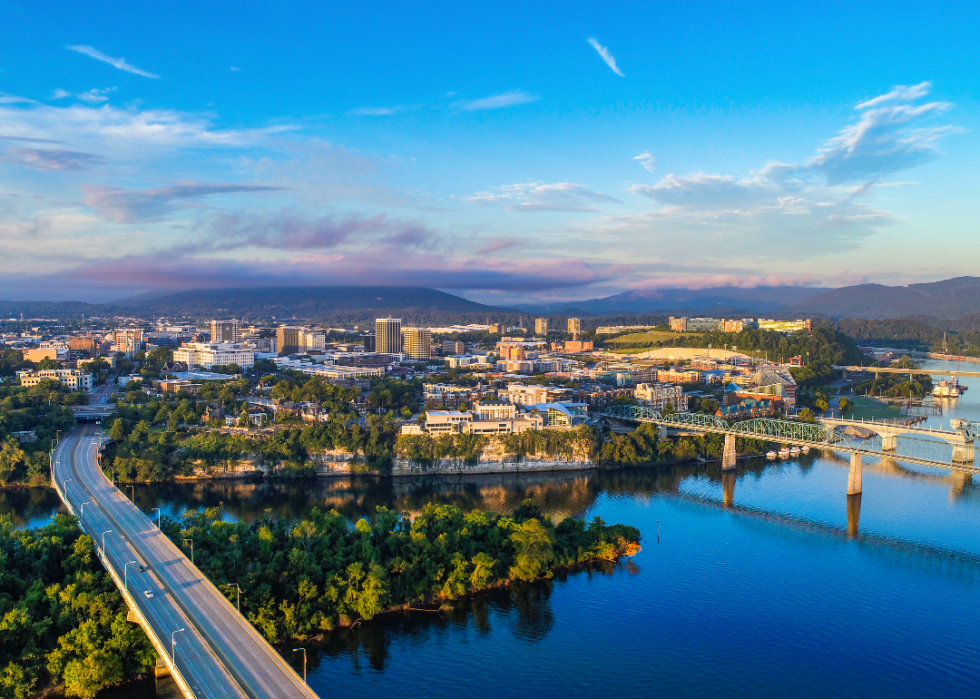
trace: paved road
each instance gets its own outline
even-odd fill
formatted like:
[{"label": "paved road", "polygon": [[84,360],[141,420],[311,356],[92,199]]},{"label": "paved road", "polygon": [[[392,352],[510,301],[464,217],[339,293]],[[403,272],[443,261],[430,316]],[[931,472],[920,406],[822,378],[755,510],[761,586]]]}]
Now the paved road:
[{"label": "paved road", "polygon": [[[54,454],[53,469],[58,485],[74,512],[80,515],[83,527],[101,548],[102,532],[112,530],[105,535],[105,555],[119,576],[123,577],[125,562],[138,561],[127,569],[127,586],[164,648],[171,648],[171,632],[181,628],[187,630],[176,635],[175,662],[196,696],[216,699],[247,697],[316,697],[301,678],[236,610],[227,600],[145,515],[105,478],[96,462],[101,428],[91,424],[77,427],[62,439]],[[145,564],[147,572],[137,572],[138,564]],[[153,599],[145,598],[144,589],[153,592]]]}]

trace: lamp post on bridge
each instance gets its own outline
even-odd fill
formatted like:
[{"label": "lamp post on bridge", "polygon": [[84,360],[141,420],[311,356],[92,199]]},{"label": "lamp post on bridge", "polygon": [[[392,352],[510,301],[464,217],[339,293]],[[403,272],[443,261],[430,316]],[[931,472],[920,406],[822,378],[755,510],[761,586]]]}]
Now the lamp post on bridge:
[{"label": "lamp post on bridge", "polygon": [[102,554],[104,558],[105,556],[105,534],[110,533],[114,530],[107,530],[103,532],[101,536],[102,540]]},{"label": "lamp post on bridge", "polygon": [[221,586],[229,587],[233,586],[237,589],[236,607],[240,614],[240,595],[241,591],[240,587],[237,582],[235,583],[228,583]]},{"label": "lamp post on bridge", "polygon": [[155,509],[158,513],[158,530],[162,529],[161,528],[161,523],[160,525],[161,517],[161,513],[162,515],[160,508],[151,508],[151,512]]},{"label": "lamp post on bridge", "polygon": [[292,652],[296,652],[303,651],[303,677],[304,683],[306,683],[307,669],[307,656],[305,648],[294,648]]},{"label": "lamp post on bridge", "polygon": [[80,515],[79,519],[82,520],[84,516],[84,506],[87,504],[91,504],[90,501],[86,501],[80,505]]},{"label": "lamp post on bridge", "polygon": [[135,505],[135,495],[134,486],[130,485],[128,486],[131,491],[131,503],[132,501]]},{"label": "lamp post on bridge", "polygon": [[186,538],[181,540],[185,543],[189,541],[190,543],[192,566],[194,563],[194,550],[193,539],[191,538]]},{"label": "lamp post on bridge", "polygon": [[128,565],[133,564],[137,564],[138,562],[134,560],[124,564],[124,586],[128,591]]},{"label": "lamp post on bridge", "polygon": [[172,653],[172,664],[176,665],[175,664],[175,649],[176,645],[175,634],[177,633],[184,632],[186,628],[180,628],[180,629],[173,631],[171,635]]}]

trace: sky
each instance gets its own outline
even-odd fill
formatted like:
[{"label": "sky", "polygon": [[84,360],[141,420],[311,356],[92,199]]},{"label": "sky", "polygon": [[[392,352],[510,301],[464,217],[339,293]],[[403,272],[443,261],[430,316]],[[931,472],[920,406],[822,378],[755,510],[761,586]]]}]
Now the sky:
[{"label": "sky", "polygon": [[639,2],[635,3],[300,3],[294,2],[32,3],[0,2],[0,299],[107,301],[152,290],[297,284],[430,286],[486,303],[575,301],[635,290],[724,286],[903,284],[976,274],[980,253],[980,101],[980,3]]}]

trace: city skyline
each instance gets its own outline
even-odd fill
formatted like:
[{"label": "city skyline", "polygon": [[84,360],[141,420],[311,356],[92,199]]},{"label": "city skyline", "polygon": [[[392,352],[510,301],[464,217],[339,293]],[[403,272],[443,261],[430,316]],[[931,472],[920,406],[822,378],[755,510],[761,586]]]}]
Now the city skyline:
[{"label": "city skyline", "polygon": [[[491,15],[448,5],[378,14],[350,8],[318,9],[286,4],[228,19],[220,8],[165,9],[150,18],[138,9],[19,8],[0,31],[8,50],[0,61],[0,220],[4,298],[105,301],[145,291],[215,286],[378,283],[431,286],[489,304],[597,298],[628,290],[793,284],[839,286],[864,281],[899,284],[970,274],[976,254],[977,101],[971,89],[978,61],[968,36],[978,10],[967,6],[878,12],[839,5],[831,12],[809,15],[760,2],[736,15],[726,6],[617,8],[501,6]],[[122,30],[146,25],[144,36]]]}]

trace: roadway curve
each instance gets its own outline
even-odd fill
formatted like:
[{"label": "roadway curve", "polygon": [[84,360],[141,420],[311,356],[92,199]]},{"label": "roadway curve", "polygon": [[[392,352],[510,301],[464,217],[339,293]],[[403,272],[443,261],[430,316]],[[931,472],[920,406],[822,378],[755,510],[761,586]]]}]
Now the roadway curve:
[{"label": "roadway curve", "polygon": [[[317,697],[299,676],[164,534],[106,478],[96,463],[101,429],[89,424],[75,428],[62,439],[53,456],[53,475],[59,490],[72,511],[81,517],[82,528],[102,547],[102,531],[113,530],[105,536],[105,556],[121,579],[124,575],[124,564],[134,560],[147,566],[147,572],[139,573],[136,565],[129,565],[126,585],[163,647],[169,650],[172,631],[185,628],[176,638],[175,664],[196,697],[223,698],[268,698]],[[153,591],[153,599],[146,599],[143,590]]]}]

